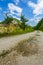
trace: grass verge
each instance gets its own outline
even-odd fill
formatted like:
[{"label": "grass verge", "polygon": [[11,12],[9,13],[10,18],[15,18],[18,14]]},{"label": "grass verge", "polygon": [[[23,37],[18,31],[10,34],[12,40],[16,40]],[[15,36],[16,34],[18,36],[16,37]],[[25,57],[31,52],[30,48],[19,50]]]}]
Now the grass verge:
[{"label": "grass verge", "polygon": [[30,31],[32,30],[28,31],[19,31],[7,33],[6,32],[2,33],[0,33],[0,38],[5,37],[17,35],[28,33],[33,32],[35,30]]}]

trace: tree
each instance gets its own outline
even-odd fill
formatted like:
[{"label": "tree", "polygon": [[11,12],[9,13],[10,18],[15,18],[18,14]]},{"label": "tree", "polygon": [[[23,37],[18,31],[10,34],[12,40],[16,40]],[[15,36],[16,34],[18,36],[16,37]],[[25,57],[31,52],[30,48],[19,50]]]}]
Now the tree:
[{"label": "tree", "polygon": [[13,20],[13,18],[9,17],[8,16],[5,20],[6,25],[7,24],[10,24]]},{"label": "tree", "polygon": [[8,13],[5,13],[7,19],[8,16]]},{"label": "tree", "polygon": [[4,21],[1,22],[4,24],[10,24],[13,20],[13,18],[8,16],[8,13],[4,14],[6,15],[6,19],[5,17]]},{"label": "tree", "polygon": [[42,30],[43,32],[43,17],[34,28],[36,30]]},{"label": "tree", "polygon": [[26,23],[28,20],[24,17],[25,16],[21,14],[20,21],[21,19],[21,26],[20,26],[24,31],[26,27]]}]

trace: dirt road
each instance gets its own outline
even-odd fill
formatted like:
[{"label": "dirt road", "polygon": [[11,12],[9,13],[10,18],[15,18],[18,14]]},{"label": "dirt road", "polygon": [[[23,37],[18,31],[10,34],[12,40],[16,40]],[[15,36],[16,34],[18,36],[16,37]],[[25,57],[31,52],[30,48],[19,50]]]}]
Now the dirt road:
[{"label": "dirt road", "polygon": [[35,32],[25,34],[14,36],[7,37],[1,38],[0,39],[0,52],[4,51],[2,50],[7,50],[12,47],[14,46],[19,42],[25,39],[27,39],[31,36],[34,36],[36,34],[36,30]]},{"label": "dirt road", "polygon": [[[6,57],[3,58],[0,58],[0,65],[43,65],[43,32],[34,32],[34,33],[24,34],[24,35],[21,35],[21,37],[23,36],[23,39],[25,39],[26,37],[24,37],[26,35],[27,36],[27,39],[29,36],[33,36],[34,34],[36,34],[36,38],[37,39],[36,42],[37,42],[38,46],[40,52],[38,54],[35,54],[27,57],[26,56],[18,55],[15,57],[15,52],[11,52],[10,54],[6,55]],[[18,37],[18,36],[17,37]],[[22,38],[21,38],[22,39]],[[9,40],[10,40],[10,39]]]}]

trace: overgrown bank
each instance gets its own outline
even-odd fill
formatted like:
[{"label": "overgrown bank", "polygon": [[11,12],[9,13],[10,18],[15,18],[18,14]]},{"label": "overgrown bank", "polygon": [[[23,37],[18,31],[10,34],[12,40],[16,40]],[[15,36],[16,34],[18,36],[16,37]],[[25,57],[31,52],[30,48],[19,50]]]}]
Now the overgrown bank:
[{"label": "overgrown bank", "polygon": [[0,23],[0,37],[8,36],[15,35],[22,34],[30,32],[33,32],[34,30],[32,27],[26,24],[28,20],[23,16],[25,15],[21,15],[20,20],[18,20],[18,19],[7,16],[5,17],[7,18],[3,19],[5,20]]}]

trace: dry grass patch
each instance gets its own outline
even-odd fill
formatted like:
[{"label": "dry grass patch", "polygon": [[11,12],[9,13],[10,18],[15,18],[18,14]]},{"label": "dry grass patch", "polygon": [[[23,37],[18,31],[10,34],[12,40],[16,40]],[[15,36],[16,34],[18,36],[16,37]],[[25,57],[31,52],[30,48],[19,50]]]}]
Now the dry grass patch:
[{"label": "dry grass patch", "polygon": [[0,53],[0,57],[4,57],[11,52],[8,50],[4,50],[2,51],[4,52]]}]

